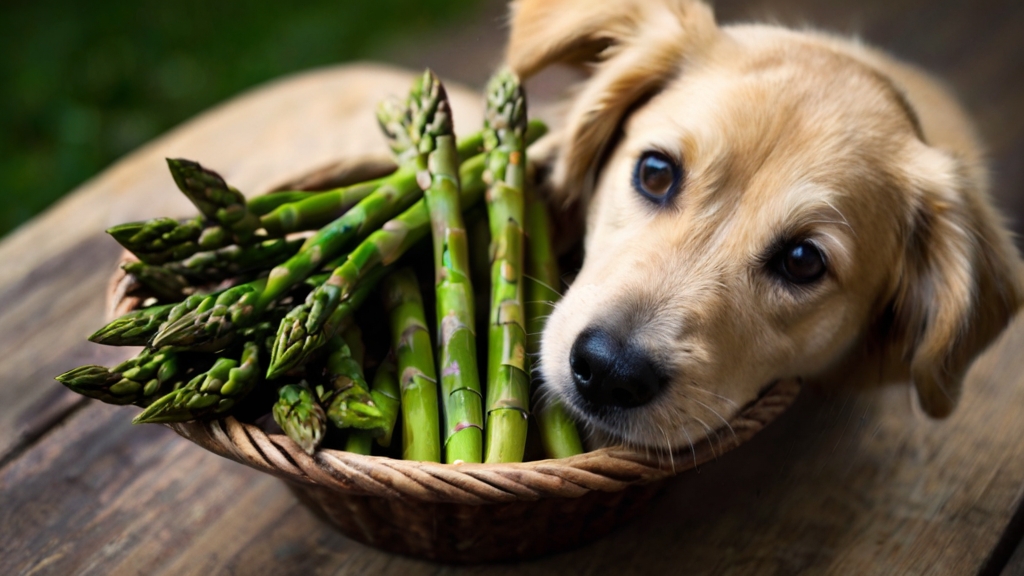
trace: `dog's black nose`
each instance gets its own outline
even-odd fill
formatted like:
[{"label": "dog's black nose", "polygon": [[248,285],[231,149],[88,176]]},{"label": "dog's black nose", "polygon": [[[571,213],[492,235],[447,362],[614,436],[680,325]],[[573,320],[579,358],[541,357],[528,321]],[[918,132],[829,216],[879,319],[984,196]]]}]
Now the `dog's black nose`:
[{"label": "dog's black nose", "polygon": [[637,407],[649,402],[661,389],[661,381],[653,364],[646,354],[636,347],[622,344],[606,330],[596,327],[589,327],[577,337],[570,354],[570,365],[576,387],[583,398],[597,406]]}]

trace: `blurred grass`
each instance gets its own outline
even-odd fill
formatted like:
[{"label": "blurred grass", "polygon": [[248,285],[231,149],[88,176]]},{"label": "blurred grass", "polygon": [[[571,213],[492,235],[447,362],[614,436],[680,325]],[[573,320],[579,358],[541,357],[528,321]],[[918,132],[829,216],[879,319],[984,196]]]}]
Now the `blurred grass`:
[{"label": "blurred grass", "polygon": [[379,54],[392,42],[471,17],[480,0],[315,0],[305,3],[229,0],[214,2],[194,0],[165,1],[141,0],[136,2],[55,0],[6,0],[0,8],[0,188],[0,237],[16,227],[125,153],[202,110],[249,87],[288,72]]}]

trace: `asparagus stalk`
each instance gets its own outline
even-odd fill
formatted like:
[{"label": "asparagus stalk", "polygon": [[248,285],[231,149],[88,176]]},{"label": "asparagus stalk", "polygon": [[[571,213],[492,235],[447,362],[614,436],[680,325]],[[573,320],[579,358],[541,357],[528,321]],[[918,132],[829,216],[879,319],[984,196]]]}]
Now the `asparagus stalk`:
[{"label": "asparagus stalk", "polygon": [[509,69],[496,73],[488,85],[484,135],[487,163],[484,177],[488,184],[487,203],[491,235],[491,302],[488,332],[488,370],[486,445],[486,463],[522,462],[525,450],[529,409],[530,378],[526,361],[527,339],[523,307],[523,243],[525,156],[526,101],[518,79]]},{"label": "asparagus stalk", "polygon": [[328,419],[325,412],[305,381],[299,384],[287,385],[280,388],[279,397],[272,409],[273,418],[287,435],[309,454],[312,455],[320,445],[326,433]]},{"label": "asparagus stalk", "polygon": [[193,161],[182,159],[166,159],[175,182],[180,189],[208,220],[218,223],[231,233],[236,243],[241,244],[250,243],[261,226],[259,217],[248,208],[244,195],[236,189],[229,186],[219,174],[205,168]]},{"label": "asparagus stalk", "polygon": [[267,375],[269,379],[276,378],[307,361],[315,352],[329,342],[331,338],[350,323],[352,314],[358,309],[379,280],[384,276],[387,268],[378,268],[365,276],[358,287],[346,301],[339,305],[327,319],[314,331],[307,331],[310,306],[306,303],[296,306],[281,320],[272,349]]},{"label": "asparagus stalk", "polygon": [[196,308],[175,321],[170,322],[159,330],[153,341],[155,347],[175,346],[193,349],[202,348],[212,350],[220,349],[230,343],[238,329],[254,325],[259,317],[254,305],[267,284],[266,277],[257,280],[230,288],[218,294],[204,298]]},{"label": "asparagus stalk", "polygon": [[378,444],[384,447],[390,446],[394,427],[396,423],[401,401],[394,360],[389,356],[378,368],[371,387],[370,393],[373,399],[374,404],[382,415],[381,426],[373,430],[353,430],[349,435],[346,442],[346,451],[367,455],[371,453],[373,440],[376,436]]},{"label": "asparagus stalk", "polygon": [[163,394],[169,392],[174,385],[180,382],[185,371],[176,352],[163,350],[155,351],[146,348],[137,356],[110,369],[100,366],[91,365],[80,367],[60,375],[56,379],[73,391],[85,396],[111,404],[120,405],[133,404],[145,406]]},{"label": "asparagus stalk", "polygon": [[426,176],[420,181],[432,224],[437,302],[440,384],[445,423],[445,458],[448,463],[482,461],[483,437],[482,397],[477,364],[474,329],[474,305],[465,228],[460,203],[457,157],[452,130],[451,110],[445,91],[439,80],[428,70],[412,90],[409,101],[413,120],[431,126],[432,139],[424,139],[418,143],[416,162],[420,173]]},{"label": "asparagus stalk", "polygon": [[[528,185],[525,190],[526,208],[527,261],[526,308],[529,354],[534,359],[539,355],[542,330],[560,295],[555,288],[561,283],[557,260],[552,249],[549,214],[543,202]],[[555,398],[538,394],[535,398],[534,415],[537,421],[541,439],[546,455],[551,458],[563,458],[582,453],[583,447],[577,427],[564,408]],[[534,371],[535,379],[539,379],[539,373]]]},{"label": "asparagus stalk", "polygon": [[261,218],[261,224],[271,236],[283,236],[292,232],[318,229],[338,218],[381,186],[396,176],[380,178],[329,191],[323,192],[297,202],[283,204]]},{"label": "asparagus stalk", "polygon": [[[309,313],[305,329],[310,333],[319,331],[326,320],[341,303],[351,296],[352,292],[369,272],[393,263],[427,235],[431,227],[430,213],[424,200],[420,201],[370,235],[353,250],[342,265],[335,269],[330,278],[307,297]],[[483,156],[479,155],[464,163],[460,172],[465,184],[461,191],[461,200],[465,206],[479,202],[483,194],[484,186],[482,179]]]},{"label": "asparagus stalk", "polygon": [[[238,331],[256,326],[265,316],[265,309],[258,309],[254,304],[266,288],[267,278],[262,278],[205,296],[194,295],[187,298],[180,304],[172,309],[166,321],[159,329],[152,340],[155,346],[171,346],[215,350],[231,343],[238,335]],[[306,283],[314,288],[327,279],[327,274],[307,278]],[[331,268],[341,262],[334,260],[327,265]]]},{"label": "asparagus stalk", "polygon": [[225,228],[215,225],[211,226],[201,217],[181,222],[171,218],[158,218],[146,221],[127,223],[110,228],[106,231],[120,244],[135,255],[143,263],[157,265],[184,259],[200,251],[218,249],[231,244],[232,237]]},{"label": "asparagus stalk", "polygon": [[401,393],[397,375],[395,361],[393,353],[389,353],[385,359],[378,367],[371,386],[371,393],[376,404],[383,414],[385,422],[383,434],[377,438],[378,444],[385,448],[390,446],[394,429],[401,405]]},{"label": "asparagus stalk", "polygon": [[188,280],[180,275],[163,266],[146,264],[141,262],[128,262],[122,265],[122,269],[133,276],[155,294],[159,300],[167,302],[177,302],[188,296],[194,290]]},{"label": "asparagus stalk", "polygon": [[133,420],[133,423],[155,423],[187,421],[225,413],[254,388],[259,378],[259,356],[261,347],[255,340],[244,344],[240,360],[219,357],[210,370],[195,377],[184,386],[169,393],[155,401]]},{"label": "asparagus stalk", "polygon": [[318,394],[321,402],[325,405],[328,418],[338,429],[352,428],[373,431],[382,435],[385,422],[384,415],[376,405],[371,394],[363,373],[362,365],[360,336],[358,327],[350,325],[344,329],[343,336],[335,336],[328,344],[329,354],[326,366],[326,373],[330,385],[318,387]]},{"label": "asparagus stalk", "polygon": [[301,239],[288,240],[283,238],[274,238],[246,246],[232,245],[215,250],[196,253],[180,261],[164,264],[161,268],[180,277],[198,281],[213,282],[239,276],[251,272],[270,269],[286,260],[297,252],[303,243]]},{"label": "asparagus stalk", "polygon": [[130,312],[116,319],[90,336],[89,340],[95,343],[113,346],[143,346],[149,343],[160,327],[166,321],[176,304],[168,304],[140,309]]},{"label": "asparagus stalk", "polygon": [[422,299],[415,275],[410,269],[402,269],[384,278],[384,306],[389,315],[393,346],[397,359],[397,368],[401,392],[401,410],[403,414],[403,458],[409,460],[440,462],[440,454],[437,381],[433,353],[424,312]]},{"label": "asparagus stalk", "polygon": [[249,210],[253,213],[259,216],[264,217],[283,205],[297,203],[317,196],[328,191],[299,191],[281,191],[264,194],[247,199],[247,205]]}]

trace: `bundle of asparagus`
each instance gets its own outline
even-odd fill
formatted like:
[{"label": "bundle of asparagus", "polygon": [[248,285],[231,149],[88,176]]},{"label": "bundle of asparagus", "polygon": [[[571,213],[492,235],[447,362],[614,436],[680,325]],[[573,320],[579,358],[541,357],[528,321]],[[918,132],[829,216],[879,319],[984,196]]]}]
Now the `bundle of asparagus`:
[{"label": "bundle of asparagus", "polygon": [[[517,79],[510,71],[499,71],[488,85],[484,129],[456,143],[449,100],[441,83],[428,69],[404,99],[387,100],[378,109],[378,119],[398,168],[384,177],[333,190],[276,192],[248,200],[216,173],[191,160],[168,159],[168,167],[177,186],[200,212],[188,220],[162,218],[116,226],[107,232],[138,259],[123,266],[152,295],[144,307],[112,321],[89,339],[103,345],[144,347],[137,356],[113,368],[83,366],[56,378],[75,392],[113,404],[134,404],[144,408],[134,422],[178,422],[237,413],[270,413],[282,430],[310,455],[326,443],[352,452],[392,454],[408,459],[453,463],[522,461],[532,414],[547,457],[565,457],[583,451],[576,427],[557,403],[545,402],[531,412],[530,355],[537,352],[537,335],[557,295],[558,269],[551,251],[547,210],[528,188],[527,146],[546,130],[540,122],[527,122],[525,97]],[[464,212],[485,198],[490,234],[490,295],[486,355],[478,362],[473,281]],[[420,281],[433,277],[435,313],[429,320]],[[432,267],[416,266],[424,260],[418,246],[432,244]],[[401,414],[400,446],[393,438]]]}]

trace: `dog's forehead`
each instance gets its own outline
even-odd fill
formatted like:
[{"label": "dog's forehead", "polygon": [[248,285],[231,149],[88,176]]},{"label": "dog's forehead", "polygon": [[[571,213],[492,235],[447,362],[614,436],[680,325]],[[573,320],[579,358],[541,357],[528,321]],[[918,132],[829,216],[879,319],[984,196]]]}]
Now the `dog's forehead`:
[{"label": "dog's forehead", "polygon": [[635,148],[653,145],[681,155],[688,162],[712,162],[730,178],[749,177],[769,163],[784,164],[805,171],[825,167],[829,173],[840,162],[862,165],[892,157],[910,140],[919,138],[920,130],[915,114],[894,84],[872,68],[852,58],[818,46],[784,42],[767,46],[733,47],[724,54],[713,53],[690,64],[645,105],[638,108],[626,124],[626,135]]}]

